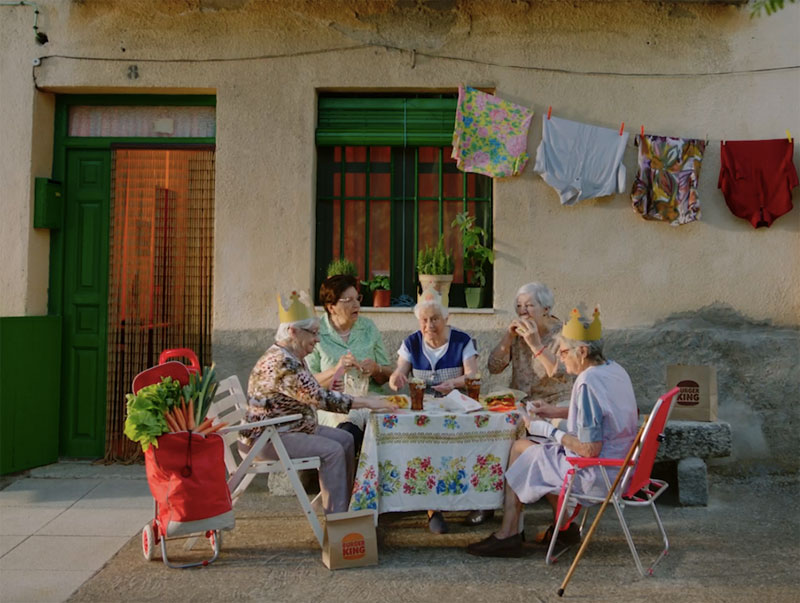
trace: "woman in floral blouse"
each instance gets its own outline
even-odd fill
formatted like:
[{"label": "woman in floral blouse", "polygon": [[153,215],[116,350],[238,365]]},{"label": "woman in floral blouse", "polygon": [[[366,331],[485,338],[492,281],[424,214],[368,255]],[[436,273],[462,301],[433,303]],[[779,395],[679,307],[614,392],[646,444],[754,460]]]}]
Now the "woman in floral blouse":
[{"label": "woman in floral blouse", "polygon": [[[313,317],[291,322],[281,322],[276,334],[276,341],[260,358],[251,372],[248,385],[249,404],[246,420],[252,422],[285,415],[301,414],[302,418],[290,424],[287,432],[280,435],[290,457],[318,456],[321,461],[319,477],[323,508],[326,513],[344,512],[348,509],[354,476],[355,462],[353,436],[344,430],[317,425],[316,409],[346,413],[352,408],[386,409],[395,410],[393,406],[380,398],[356,397],[323,388],[312,375],[304,360],[319,340],[319,321]],[[259,436],[263,428],[242,431],[241,443],[247,450]],[[264,450],[260,458],[277,459],[273,447]],[[313,316],[313,308],[309,308],[308,316]]]},{"label": "woman in floral blouse", "polygon": [[488,361],[489,373],[500,374],[511,362],[512,370],[510,387],[524,392],[537,408],[537,414],[546,418],[566,418],[567,407],[555,406],[559,402],[569,400],[573,380],[559,364],[557,355],[559,334],[561,327],[560,320],[550,314],[555,298],[549,287],[539,282],[534,282],[522,286],[517,292],[515,300],[516,318],[511,321],[501,340],[490,354]]}]

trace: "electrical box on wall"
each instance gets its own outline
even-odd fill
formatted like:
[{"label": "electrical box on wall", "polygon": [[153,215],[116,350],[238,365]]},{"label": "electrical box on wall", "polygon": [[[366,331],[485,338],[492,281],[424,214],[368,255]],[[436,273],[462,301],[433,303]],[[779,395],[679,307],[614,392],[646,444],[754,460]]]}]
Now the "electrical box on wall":
[{"label": "electrical box on wall", "polygon": [[63,217],[63,190],[62,183],[51,179],[40,177],[36,177],[35,182],[34,211],[34,228],[45,228],[54,229],[61,228]]}]

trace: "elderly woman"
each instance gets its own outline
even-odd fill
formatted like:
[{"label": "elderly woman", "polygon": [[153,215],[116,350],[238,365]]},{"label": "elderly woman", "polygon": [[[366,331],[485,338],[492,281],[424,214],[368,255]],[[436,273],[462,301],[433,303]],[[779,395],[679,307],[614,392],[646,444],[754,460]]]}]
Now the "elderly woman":
[{"label": "elderly woman", "polygon": [[[334,388],[333,378],[336,373],[347,371],[369,380],[369,391],[381,394],[382,386],[393,372],[380,333],[372,321],[360,315],[360,304],[362,297],[356,289],[357,281],[352,275],[336,275],[325,279],[320,288],[319,297],[326,314],[320,320],[319,341],[307,358],[308,366],[323,387]],[[344,429],[353,434],[357,455],[360,450],[367,417],[369,413],[367,409],[355,409],[347,415],[320,410],[317,414],[321,424]]]},{"label": "elderly woman", "polygon": [[[477,372],[477,351],[472,337],[462,331],[448,326],[448,311],[442,304],[438,294],[433,290],[423,292],[422,299],[414,308],[414,312],[419,322],[420,329],[405,339],[398,352],[397,367],[389,379],[390,387],[396,391],[406,385],[409,373],[413,371],[413,376],[425,381],[427,385],[439,394],[445,395],[454,389],[465,387],[464,376]],[[428,524],[431,532],[440,534],[448,532],[448,526],[441,512],[430,510],[428,514],[429,520]],[[469,514],[467,521],[468,525],[477,525],[489,517],[486,511],[474,511]]]},{"label": "elderly woman", "polygon": [[521,286],[516,295],[515,309],[517,317],[511,321],[501,340],[491,353],[488,360],[489,373],[499,374],[511,363],[512,371],[510,387],[523,391],[534,403],[538,415],[548,418],[567,418],[567,408],[554,406],[558,402],[568,400],[572,381],[559,365],[557,354],[558,346],[558,337],[561,327],[560,321],[549,313],[555,303],[551,289],[538,281]]},{"label": "elderly woman", "polygon": [[[260,358],[251,372],[248,385],[249,403],[246,420],[251,422],[284,415],[301,414],[302,418],[290,424],[287,432],[282,433],[281,439],[291,457],[319,456],[321,461],[319,478],[323,509],[327,513],[342,512],[348,509],[355,471],[354,438],[346,431],[318,425],[315,411],[319,408],[345,413],[351,408],[390,409],[395,408],[381,399],[365,397],[355,397],[323,388],[314,377],[304,360],[317,343],[320,326],[307,295],[293,293],[287,306],[279,299],[280,324],[276,334],[276,341]],[[240,448],[247,450],[262,432],[261,428],[242,431]],[[261,458],[268,459],[277,458],[271,446],[263,452]]]},{"label": "elderly woman", "polygon": [[330,388],[332,379],[337,370],[355,370],[369,378],[369,390],[378,393],[382,391],[381,385],[387,382],[394,368],[390,365],[380,332],[372,321],[360,315],[360,303],[362,299],[356,288],[357,280],[350,275],[336,275],[325,279],[320,288],[319,297],[326,313],[320,321],[320,340],[308,358],[308,365],[321,385]]},{"label": "elderly woman", "polygon": [[[551,440],[543,444],[536,444],[526,438],[516,441],[511,450],[507,469],[503,521],[500,529],[485,539],[468,546],[467,551],[475,556],[516,557],[523,555],[523,535],[519,530],[519,520],[523,505],[546,497],[556,513],[558,496],[564,477],[571,466],[565,459],[566,455],[588,457],[623,458],[635,438],[637,427],[637,406],[630,378],[621,366],[603,357],[603,344],[598,313],[588,328],[578,320],[578,311],[573,309],[573,316],[563,329],[558,354],[568,373],[577,376],[572,391],[565,432],[554,427],[549,421],[525,421],[530,434]],[[574,488],[575,493],[606,494],[605,482],[597,468],[582,470]],[[581,540],[577,526],[571,523],[558,534],[558,543],[573,544]],[[546,545],[552,534],[552,525],[539,541]],[[612,481],[617,473],[608,469]]]},{"label": "elderly woman", "polygon": [[465,376],[477,372],[477,350],[471,336],[464,332],[448,326],[448,310],[441,303],[439,296],[434,290],[423,292],[422,300],[414,307],[414,313],[419,322],[420,329],[405,339],[398,352],[399,356],[397,366],[389,378],[390,387],[395,391],[406,385],[409,373],[413,372],[414,377],[424,380],[429,388],[444,396],[454,389],[465,387]]}]

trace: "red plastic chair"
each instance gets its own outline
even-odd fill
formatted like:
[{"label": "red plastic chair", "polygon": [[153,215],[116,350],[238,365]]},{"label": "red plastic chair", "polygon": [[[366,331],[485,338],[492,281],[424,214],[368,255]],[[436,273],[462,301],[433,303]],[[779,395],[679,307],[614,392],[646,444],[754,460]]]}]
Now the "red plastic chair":
[{"label": "red plastic chair", "polygon": [[134,393],[149,385],[160,383],[163,377],[171,377],[179,381],[182,387],[189,384],[189,370],[183,363],[175,361],[170,361],[153,367],[141,372],[134,377],[132,387]]},{"label": "red plastic chair", "polygon": [[[665,481],[652,478],[651,473],[660,442],[663,440],[663,433],[673,399],[680,390],[676,387],[659,398],[649,416],[639,444],[619,485],[610,500],[613,505],[637,567],[642,576],[652,576],[654,568],[669,551],[669,542],[662,522],[655,506],[655,501],[669,486]],[[553,563],[558,557],[553,555],[559,530],[577,514],[577,510],[569,520],[565,520],[568,505],[563,501],[570,500],[582,505],[591,505],[603,503],[606,496],[572,495],[573,484],[580,470],[589,467],[600,467],[607,489],[611,490],[611,483],[605,467],[622,467],[624,459],[573,457],[566,457],[572,467],[565,477],[559,497],[559,510],[556,524],[547,554],[547,564]],[[663,548],[660,554],[645,572],[624,516],[624,510],[626,506],[637,507],[650,507],[663,540]]]},{"label": "red plastic chair", "polygon": [[159,357],[159,365],[171,360],[180,358],[188,360],[188,369],[190,373],[201,374],[202,370],[198,357],[190,348],[176,348],[163,350]]}]

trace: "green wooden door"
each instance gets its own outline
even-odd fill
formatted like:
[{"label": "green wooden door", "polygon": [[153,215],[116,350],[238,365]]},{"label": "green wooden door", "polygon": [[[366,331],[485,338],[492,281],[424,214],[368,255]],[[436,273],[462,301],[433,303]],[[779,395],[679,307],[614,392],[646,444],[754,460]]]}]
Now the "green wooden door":
[{"label": "green wooden door", "polygon": [[63,303],[63,359],[60,449],[61,456],[84,457],[102,457],[104,452],[106,398],[108,273],[109,257],[110,150],[72,150],[67,152],[66,189],[64,234]]}]

